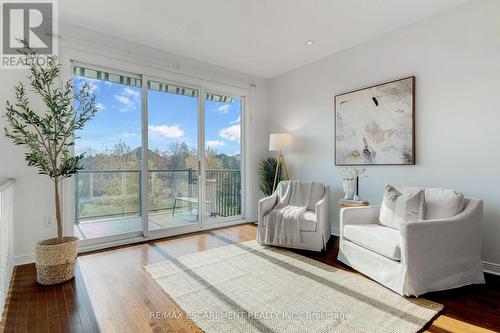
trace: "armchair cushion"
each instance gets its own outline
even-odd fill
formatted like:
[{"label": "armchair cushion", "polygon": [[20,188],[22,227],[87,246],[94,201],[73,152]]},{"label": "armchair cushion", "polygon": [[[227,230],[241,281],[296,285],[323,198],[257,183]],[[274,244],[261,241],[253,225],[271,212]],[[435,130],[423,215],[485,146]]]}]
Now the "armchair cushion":
[{"label": "armchair cushion", "polygon": [[406,222],[420,221],[424,219],[424,207],[425,197],[423,189],[418,189],[414,191],[401,192],[391,185],[386,186],[380,213],[380,224],[399,230],[401,225]]},{"label": "armchair cushion", "polygon": [[343,231],[343,236],[348,240],[366,249],[370,250],[390,259],[400,261],[401,259],[401,250],[400,231],[395,229],[378,224],[359,224],[355,225],[345,225]]},{"label": "armchair cushion", "polygon": [[[424,218],[425,220],[449,218],[454,216],[462,212],[464,208],[464,201],[465,201],[463,193],[452,190],[439,188],[425,188],[425,211]],[[414,192],[421,188],[411,187],[402,187],[398,189],[404,192]]]},{"label": "armchair cushion", "polygon": [[315,212],[307,210],[300,218],[300,230],[303,231],[309,231],[313,232],[316,231],[317,225],[317,220]]},{"label": "armchair cushion", "polygon": [[[317,228],[317,220],[316,215],[314,211],[307,210],[299,216],[299,221],[300,231],[302,231],[315,232]],[[267,227],[267,219],[263,219],[262,224],[263,222],[263,226]]]}]

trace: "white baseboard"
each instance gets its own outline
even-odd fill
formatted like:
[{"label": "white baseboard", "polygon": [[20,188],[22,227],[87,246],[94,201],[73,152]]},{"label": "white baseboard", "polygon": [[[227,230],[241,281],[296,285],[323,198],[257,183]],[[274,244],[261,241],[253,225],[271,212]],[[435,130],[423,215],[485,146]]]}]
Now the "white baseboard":
[{"label": "white baseboard", "polygon": [[500,276],[500,264],[493,263],[485,261],[483,261],[483,268],[484,272]]},{"label": "white baseboard", "polygon": [[26,264],[35,263],[35,254],[33,253],[31,254],[23,255],[14,257],[14,266],[18,266]]}]

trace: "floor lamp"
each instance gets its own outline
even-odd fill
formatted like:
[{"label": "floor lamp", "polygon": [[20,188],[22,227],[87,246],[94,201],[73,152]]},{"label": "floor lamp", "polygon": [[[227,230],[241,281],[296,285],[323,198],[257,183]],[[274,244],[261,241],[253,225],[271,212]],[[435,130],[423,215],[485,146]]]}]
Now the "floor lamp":
[{"label": "floor lamp", "polygon": [[274,180],[273,185],[273,193],[277,185],[280,167],[282,164],[285,172],[285,179],[288,180],[289,178],[287,169],[284,157],[282,153],[283,151],[287,151],[292,145],[292,138],[290,134],[282,133],[276,133],[270,134],[269,147],[269,151],[278,151],[279,153],[276,167]]}]

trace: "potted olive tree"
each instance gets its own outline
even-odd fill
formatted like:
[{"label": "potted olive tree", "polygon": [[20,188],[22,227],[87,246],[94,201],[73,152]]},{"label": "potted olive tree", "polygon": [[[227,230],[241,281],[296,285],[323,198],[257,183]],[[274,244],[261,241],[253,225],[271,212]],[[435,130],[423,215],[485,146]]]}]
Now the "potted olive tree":
[{"label": "potted olive tree", "polygon": [[[61,210],[60,185],[63,179],[70,177],[83,167],[81,162],[85,154],[73,155],[72,150],[76,131],[83,128],[86,122],[92,118],[97,111],[95,98],[88,85],[84,85],[74,94],[72,81],[68,81],[63,84],[59,78],[60,74],[60,66],[57,62],[56,57],[48,57],[46,64],[42,65],[37,62],[37,55],[25,42],[22,53],[30,72],[28,76],[30,90],[39,96],[44,105],[45,110],[35,111],[27,95],[26,88],[22,82],[15,86],[15,103],[7,101],[5,117],[8,123],[5,129],[5,135],[12,140],[14,144],[27,147],[25,155],[27,165],[38,169],[39,174],[45,175],[51,178],[54,191],[55,215],[57,226],[57,238],[49,239],[37,243],[36,254],[37,282],[47,286],[70,280],[74,275],[78,245],[78,237],[64,237]],[[72,100],[76,100],[76,108]]]}]

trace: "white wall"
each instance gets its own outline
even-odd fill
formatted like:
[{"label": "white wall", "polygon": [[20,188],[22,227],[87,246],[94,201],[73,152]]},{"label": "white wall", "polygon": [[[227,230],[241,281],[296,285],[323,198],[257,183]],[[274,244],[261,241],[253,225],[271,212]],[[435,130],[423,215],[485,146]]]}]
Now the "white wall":
[{"label": "white wall", "polygon": [[[129,58],[136,63],[145,59],[150,60],[152,64],[172,73],[180,74],[225,84],[247,88],[253,83],[257,86],[250,89],[249,108],[249,135],[251,139],[249,145],[250,178],[248,219],[252,221],[256,220],[257,212],[257,201],[260,195],[255,181],[258,162],[266,153],[266,145],[267,127],[261,124],[267,124],[267,81],[261,79],[194,60],[174,55],[138,44],[110,37],[104,34],[78,28],[68,25],[62,25],[60,30],[62,36],[60,48],[64,53],[66,45],[77,46],[86,51],[97,55],[104,54],[108,56],[116,54],[117,59]],[[38,175],[35,169],[27,167],[24,158],[24,151],[22,147],[14,146],[11,141],[4,137],[3,132],[6,122],[4,118],[0,116],[0,177],[11,177],[16,179],[15,204],[15,227],[14,231],[15,254],[18,263],[32,260],[36,242],[56,235],[56,228],[44,226],[43,220],[45,216],[54,218],[53,187],[48,177]],[[1,110],[0,115],[4,115],[4,106],[7,99],[14,100],[13,86],[20,81],[27,82],[25,78],[28,72],[19,70],[0,70],[0,100]],[[40,103],[33,97],[37,111],[41,109]]]},{"label": "white wall", "polygon": [[[341,192],[341,167],[335,167],[333,160],[333,96],[337,93],[413,74],[417,77],[417,96],[416,103],[417,165],[401,167],[368,167],[368,178],[362,179],[361,192],[370,201],[379,202],[384,185],[388,183],[439,186],[453,188],[485,200],[483,256],[485,261],[500,264],[500,175],[497,171],[500,161],[498,132],[500,127],[500,2],[495,0],[479,0],[454,9],[364,44],[331,56],[315,63],[278,77],[269,82],[194,60],[181,57],[97,33],[68,26],[62,27],[63,40],[82,40],[82,46],[96,54],[104,50],[117,50],[132,57],[152,58],[171,72],[188,74],[221,82],[254,83],[258,86],[252,89],[249,142],[251,175],[249,219],[256,219],[256,202],[260,196],[257,186],[256,170],[260,159],[267,154],[268,131],[291,131],[296,137],[295,151],[287,155],[290,174],[296,178],[319,180],[332,185],[333,228],[335,232],[338,225],[336,198]],[[31,258],[36,241],[55,236],[55,229],[43,225],[43,216],[53,216],[52,186],[48,179],[25,165],[23,149],[15,146],[0,134],[0,177],[16,177],[15,208],[15,256]],[[0,103],[2,110],[6,99],[13,96],[13,85],[24,78],[26,72],[14,70],[0,70]],[[4,128],[5,120],[0,117],[0,128]]]},{"label": "white wall", "polygon": [[409,75],[416,75],[416,166],[387,166],[367,167],[368,178],[361,179],[361,194],[373,203],[380,202],[385,184],[423,185],[457,189],[469,196],[482,198],[485,203],[483,226],[483,261],[500,264],[500,117],[500,0],[482,0],[469,3],[376,39],[328,57],[322,60],[272,79],[269,92],[270,131],[290,131],[296,138],[295,150],[286,156],[291,177],[321,181],[332,185],[333,231],[338,232],[338,197],[341,193],[342,167],[334,166],[333,96],[339,93]]}]

